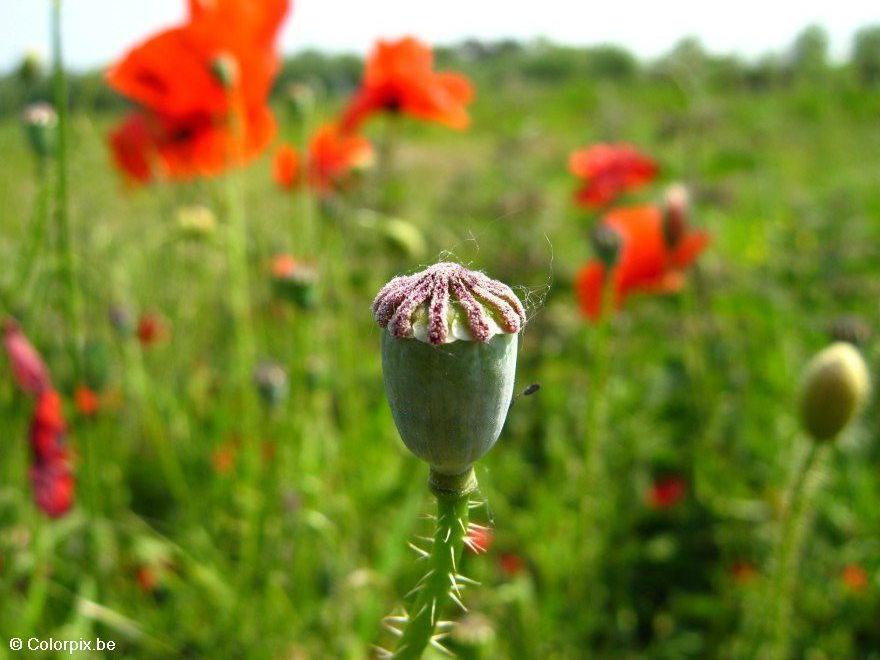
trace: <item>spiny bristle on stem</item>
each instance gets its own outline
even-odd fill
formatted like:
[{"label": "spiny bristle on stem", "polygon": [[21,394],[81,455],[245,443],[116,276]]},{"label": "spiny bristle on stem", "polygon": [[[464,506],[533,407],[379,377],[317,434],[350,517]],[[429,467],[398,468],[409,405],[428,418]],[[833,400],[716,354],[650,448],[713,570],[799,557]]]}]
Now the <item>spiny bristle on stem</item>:
[{"label": "spiny bristle on stem", "polygon": [[410,615],[406,618],[394,615],[383,620],[383,625],[396,631],[402,631],[394,657],[406,660],[420,658],[425,649],[430,646],[444,653],[450,653],[440,642],[453,626],[449,620],[440,621],[441,609],[450,602],[464,612],[468,611],[462,600],[463,589],[474,582],[460,575],[457,568],[458,558],[463,548],[470,529],[468,525],[469,493],[473,490],[469,488],[466,492],[436,491],[438,506],[435,531],[429,553],[412,542],[409,546],[431,564],[431,568],[419,581],[413,590],[405,596],[405,600],[412,603],[409,607]]}]

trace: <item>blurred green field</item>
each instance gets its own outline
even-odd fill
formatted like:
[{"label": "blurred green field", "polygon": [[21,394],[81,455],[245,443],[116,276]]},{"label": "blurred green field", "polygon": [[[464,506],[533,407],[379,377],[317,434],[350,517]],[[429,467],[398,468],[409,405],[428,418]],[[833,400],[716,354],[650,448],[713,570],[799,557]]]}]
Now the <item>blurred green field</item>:
[{"label": "blurred green field", "polygon": [[[223,180],[125,190],[108,157],[104,136],[117,114],[78,111],[71,119],[71,205],[90,353],[106,357],[105,408],[90,420],[69,409],[70,439],[78,455],[78,504],[70,516],[49,524],[31,504],[26,437],[31,405],[14,387],[5,359],[0,370],[0,638],[22,637],[115,639],[125,657],[361,658],[388,639],[380,625],[422,573],[406,541],[428,530],[427,468],[406,452],[397,435],[382,388],[378,329],[370,316],[371,297],[388,278],[447,257],[512,284],[531,315],[521,341],[517,391],[540,382],[540,392],[514,400],[501,441],[476,469],[487,504],[474,518],[492,523],[496,540],[486,555],[466,555],[463,572],[483,583],[465,595],[470,612],[449,645],[463,658],[754,657],[754,626],[767,614],[767,574],[784,492],[808,442],[798,429],[796,394],[801,367],[827,341],[827,326],[841,315],[857,315],[872,329],[880,323],[880,92],[839,73],[763,87],[709,84],[690,69],[613,77],[507,71],[502,62],[458,62],[478,87],[471,130],[461,133],[407,121],[369,126],[369,136],[394,148],[391,172],[369,174],[345,201],[328,205],[275,187],[268,154],[244,172],[253,319],[260,355],[287,368],[292,389],[280,408],[262,411],[257,430],[245,438],[227,388],[233,358],[224,237]],[[570,285],[575,272],[592,255],[588,235],[595,218],[574,206],[567,157],[573,149],[595,141],[631,141],[661,163],[661,182],[629,199],[659,201],[665,183],[685,182],[695,194],[694,223],[714,236],[681,295],[633,298],[604,331],[583,322]],[[795,658],[880,658],[880,422],[875,398],[836,447],[798,579]],[[9,288],[35,219],[34,166],[17,120],[0,123],[0,289],[52,369],[62,393],[73,392],[52,256],[42,257],[39,279],[26,300]],[[320,272],[319,305],[304,311],[272,293],[268,262],[281,251],[313,261]],[[162,314],[170,328],[169,340],[147,348],[115,332],[107,317],[112,304]],[[371,210],[418,226],[429,247],[420,255],[407,254],[370,226]],[[307,125],[278,98],[282,136],[296,142],[345,100],[331,89]],[[208,205],[220,218],[217,233],[196,239],[181,232],[175,211],[188,203]],[[669,510],[647,507],[646,494],[654,480],[674,474],[686,480],[686,498]],[[865,568],[868,584],[856,590],[841,577],[851,564]],[[597,400],[605,411],[602,439],[588,423]],[[875,336],[863,350],[876,375],[880,349]],[[602,482],[590,461],[598,441],[605,449]],[[257,479],[248,479],[244,456],[262,453]],[[609,365],[604,388],[596,385],[597,359]]]}]

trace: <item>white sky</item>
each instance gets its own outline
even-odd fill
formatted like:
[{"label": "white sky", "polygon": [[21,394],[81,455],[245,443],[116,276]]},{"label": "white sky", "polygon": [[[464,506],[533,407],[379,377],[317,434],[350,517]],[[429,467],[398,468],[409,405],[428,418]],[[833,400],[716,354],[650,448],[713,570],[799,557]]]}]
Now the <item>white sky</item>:
[{"label": "white sky", "polygon": [[[283,29],[282,48],[287,54],[310,46],[329,51],[365,52],[376,38],[413,34],[432,43],[451,43],[470,36],[493,39],[504,37],[528,38],[543,36],[568,44],[617,43],[641,56],[652,57],[664,52],[683,36],[697,35],[712,52],[736,52],[750,57],[785,48],[802,28],[814,22],[823,25],[830,33],[833,53],[840,58],[847,54],[853,33],[863,25],[880,22],[880,4],[873,0],[800,1],[740,0],[720,2],[708,0],[604,0],[600,2],[580,0],[294,0],[295,6]],[[101,66],[119,55],[126,47],[157,29],[174,23],[183,17],[184,0],[64,0],[64,29],[67,60],[74,68]],[[24,51],[32,49],[48,53],[48,0],[0,0],[0,70],[7,70],[17,62]]]}]

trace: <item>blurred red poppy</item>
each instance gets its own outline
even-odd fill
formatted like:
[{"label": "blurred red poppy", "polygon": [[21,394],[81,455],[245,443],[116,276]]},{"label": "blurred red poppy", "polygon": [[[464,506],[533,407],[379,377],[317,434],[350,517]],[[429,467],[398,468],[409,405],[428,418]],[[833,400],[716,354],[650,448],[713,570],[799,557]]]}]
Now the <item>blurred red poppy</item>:
[{"label": "blurred red poppy", "polygon": [[739,584],[749,584],[758,574],[757,570],[753,564],[747,561],[738,561],[733,564],[730,569],[730,572],[735,582]]},{"label": "blurred red poppy", "polygon": [[681,477],[673,476],[656,480],[649,489],[646,497],[648,505],[655,510],[671,508],[684,499],[687,491],[687,484]]},{"label": "blurred red poppy", "polygon": [[139,340],[142,345],[147,346],[154,344],[167,337],[168,333],[167,326],[160,315],[152,313],[145,313],[140,317],[137,329],[137,335]]},{"label": "blurred red poppy", "polygon": [[396,41],[379,41],[366,62],[364,76],[360,89],[355,95],[344,112],[342,123],[345,130],[352,130],[376,112],[402,113],[423,120],[436,122],[454,129],[466,129],[470,122],[466,106],[473,100],[474,93],[472,85],[466,77],[458,73],[433,71],[434,60],[431,48],[413,37],[406,37]]},{"label": "blurred red poppy", "polygon": [[569,156],[569,170],[577,177],[583,180],[583,185],[576,193],[576,203],[591,209],[600,208],[615,200],[621,193],[638,188],[652,181],[658,170],[656,163],[629,144],[597,144],[586,148],[577,150]]},{"label": "blurred red poppy", "polygon": [[143,592],[148,593],[155,591],[159,584],[159,575],[157,570],[153,567],[149,565],[141,565],[136,572],[136,581],[139,587]]},{"label": "blurred red poppy", "polygon": [[111,145],[117,163],[134,182],[147,182],[156,174],[179,178],[212,175],[257,156],[268,144],[275,132],[274,119],[268,105],[268,95],[278,67],[278,59],[273,46],[275,36],[288,8],[288,0],[271,0],[259,3],[248,0],[190,0],[190,20],[182,26],[163,31],[134,48],[109,70],[106,80],[115,90],[139,104],[142,110],[128,118],[110,137]]},{"label": "blurred red poppy", "polygon": [[276,151],[273,161],[273,177],[275,182],[282,188],[289,189],[293,187],[299,179],[301,166],[299,156],[296,150],[291,146],[287,144],[283,144]]},{"label": "blurred red poppy", "polygon": [[[638,206],[613,210],[602,220],[603,224],[617,232],[621,239],[620,250],[612,274],[612,291],[614,304],[619,307],[630,294],[637,291],[665,293],[679,291],[684,283],[683,271],[694,261],[708,244],[710,239],[707,233],[683,228],[672,246],[668,243],[664,229],[664,213],[656,206]],[[606,279],[606,266],[599,260],[593,260],[580,269],[576,276],[575,288],[582,312],[592,320],[597,320],[602,314],[603,291]]]},{"label": "blurred red poppy", "polygon": [[512,577],[522,572],[525,568],[525,562],[520,556],[513,553],[508,552],[502,554],[499,558],[499,566],[502,572],[508,577]]},{"label": "blurred red poppy", "polygon": [[869,580],[868,573],[862,566],[855,564],[849,564],[842,570],[842,579],[847,588],[851,591],[857,593],[862,592],[867,588]]},{"label": "blurred red poppy", "polygon": [[39,353],[25,336],[17,322],[12,319],[5,319],[2,326],[3,332],[3,341],[11,366],[14,378],[23,392],[30,394],[37,394],[51,387],[51,380],[48,370]]},{"label": "blurred red poppy", "polygon": [[100,397],[94,390],[85,385],[80,385],[75,389],[74,396],[74,403],[77,410],[80,414],[86,417],[94,416],[99,411],[101,402]]},{"label": "blurred red poppy", "polygon": [[62,400],[57,391],[50,388],[45,390],[39,395],[32,417],[30,428],[31,451],[35,461],[48,463],[67,456],[64,438],[67,430],[62,407]]},{"label": "blurred red poppy", "polygon": [[309,143],[308,182],[320,194],[328,194],[345,186],[351,174],[357,171],[371,166],[374,160],[374,152],[371,143],[364,137],[356,134],[342,132],[337,124],[328,123],[318,129]]},{"label": "blurred red poppy", "polygon": [[37,506],[49,516],[55,518],[62,516],[71,508],[74,499],[75,483],[70,461],[69,450],[66,444],[66,426],[63,416],[61,398],[53,389],[46,389],[40,393],[31,423],[30,432],[32,461],[30,471],[30,477]]}]

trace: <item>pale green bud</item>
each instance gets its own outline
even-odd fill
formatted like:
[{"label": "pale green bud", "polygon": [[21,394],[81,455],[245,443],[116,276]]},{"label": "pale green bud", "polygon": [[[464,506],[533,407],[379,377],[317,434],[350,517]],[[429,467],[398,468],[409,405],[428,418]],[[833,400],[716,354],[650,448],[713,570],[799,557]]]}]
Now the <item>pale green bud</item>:
[{"label": "pale green bud", "polygon": [[802,422],[808,433],[817,440],[832,440],[846,427],[859,411],[866,401],[870,387],[868,370],[861,355],[855,347],[845,342],[837,342],[821,351],[810,361],[804,376],[800,403]]}]

